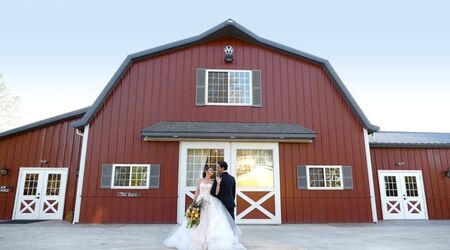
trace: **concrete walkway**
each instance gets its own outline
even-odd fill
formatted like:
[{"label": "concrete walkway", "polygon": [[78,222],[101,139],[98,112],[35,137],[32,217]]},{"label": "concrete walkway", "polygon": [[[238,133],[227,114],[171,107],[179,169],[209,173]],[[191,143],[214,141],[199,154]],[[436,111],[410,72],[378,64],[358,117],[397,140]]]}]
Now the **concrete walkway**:
[{"label": "concrete walkway", "polygon": [[[384,222],[377,224],[291,224],[276,226],[262,226],[244,225],[240,226],[244,234],[242,240],[243,245],[250,249],[370,249],[403,249],[407,250],[416,249],[450,249],[450,221],[404,221],[400,222]],[[154,225],[146,224],[142,225],[128,224],[84,224],[72,225],[66,222],[47,221],[28,224],[0,224],[0,249],[111,249],[167,249],[162,246],[163,239],[173,230],[174,225]]]}]

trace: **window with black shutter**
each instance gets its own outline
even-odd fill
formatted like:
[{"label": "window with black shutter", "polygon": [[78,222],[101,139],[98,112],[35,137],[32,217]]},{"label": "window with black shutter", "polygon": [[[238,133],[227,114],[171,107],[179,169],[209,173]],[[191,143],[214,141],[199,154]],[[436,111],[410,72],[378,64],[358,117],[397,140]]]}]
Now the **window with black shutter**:
[{"label": "window with black shutter", "polygon": [[251,106],[258,107],[262,107],[262,98],[261,71],[257,70],[229,70],[207,69],[198,68],[196,76],[196,106],[213,105]]}]

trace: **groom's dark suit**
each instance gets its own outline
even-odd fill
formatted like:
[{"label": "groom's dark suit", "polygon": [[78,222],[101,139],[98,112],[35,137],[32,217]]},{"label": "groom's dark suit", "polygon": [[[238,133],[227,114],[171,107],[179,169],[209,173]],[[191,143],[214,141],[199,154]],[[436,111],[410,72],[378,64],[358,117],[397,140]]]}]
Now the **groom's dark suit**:
[{"label": "groom's dark suit", "polygon": [[218,195],[215,194],[216,190],[217,182],[214,180],[211,190],[211,195],[212,195],[218,198],[226,208],[230,214],[234,221],[234,207],[236,206],[234,200],[235,200],[236,192],[236,185],[235,178],[227,173],[228,172],[222,172],[221,177],[220,190]]}]

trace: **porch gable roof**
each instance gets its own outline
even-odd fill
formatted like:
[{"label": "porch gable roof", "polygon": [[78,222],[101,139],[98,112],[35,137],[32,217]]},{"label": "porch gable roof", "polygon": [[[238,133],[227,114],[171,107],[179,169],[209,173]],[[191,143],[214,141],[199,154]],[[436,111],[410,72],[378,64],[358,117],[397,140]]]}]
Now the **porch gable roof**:
[{"label": "porch gable roof", "polygon": [[211,122],[185,122],[163,121],[141,130],[141,134],[146,141],[156,141],[167,140],[176,141],[189,139],[190,140],[223,140],[280,141],[305,142],[311,142],[316,136],[316,132],[312,131],[297,124],[287,123],[255,123]]}]

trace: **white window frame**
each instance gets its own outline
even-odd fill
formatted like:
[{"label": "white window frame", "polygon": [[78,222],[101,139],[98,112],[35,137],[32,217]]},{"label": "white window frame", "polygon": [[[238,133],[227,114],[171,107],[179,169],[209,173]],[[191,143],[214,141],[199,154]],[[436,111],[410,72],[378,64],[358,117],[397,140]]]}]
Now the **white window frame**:
[{"label": "white window frame", "polygon": [[[343,176],[342,165],[308,165],[306,166],[307,184],[307,189],[310,190],[344,190],[344,185]],[[324,172],[324,182],[326,186],[326,179],[325,168],[339,168],[340,176],[341,180],[341,187],[311,187],[310,184],[310,177],[309,170],[312,168],[320,168],[324,169],[323,174]]]},{"label": "white window frame", "polygon": [[[227,106],[252,106],[253,104],[253,86],[252,71],[250,70],[236,70],[216,69],[206,69],[205,82],[205,103],[206,105]],[[212,103],[208,102],[208,78],[209,72],[229,72],[227,73],[234,72],[248,72],[250,76],[249,75],[250,87],[249,85],[250,91],[249,89],[250,95],[250,102],[249,104],[239,103]],[[228,85],[227,83],[228,91],[228,102],[230,99],[230,79],[228,76]]]},{"label": "white window frame", "polygon": [[[113,169],[111,179],[111,189],[149,189],[150,174],[151,166],[150,164],[113,164]],[[131,186],[131,180],[132,168],[135,167],[147,167],[147,179],[146,186]],[[116,186],[114,185],[115,171],[116,167],[131,167],[130,174],[129,186]]]}]

